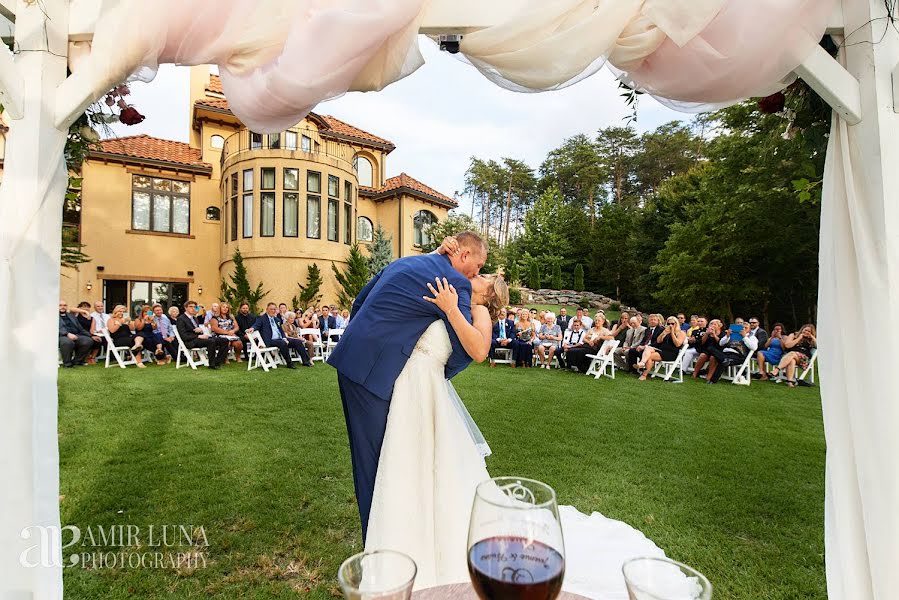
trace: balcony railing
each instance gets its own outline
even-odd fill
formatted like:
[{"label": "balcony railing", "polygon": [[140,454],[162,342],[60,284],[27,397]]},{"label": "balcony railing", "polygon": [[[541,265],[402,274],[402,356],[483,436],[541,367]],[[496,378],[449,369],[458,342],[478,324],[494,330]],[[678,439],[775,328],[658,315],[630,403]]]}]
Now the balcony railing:
[{"label": "balcony railing", "polygon": [[292,128],[275,134],[261,134],[244,129],[233,134],[226,139],[222,148],[221,161],[222,167],[228,158],[241,153],[247,152],[280,150],[305,154],[331,157],[352,164],[355,153],[353,148],[342,142],[322,138],[318,130],[310,128]]}]

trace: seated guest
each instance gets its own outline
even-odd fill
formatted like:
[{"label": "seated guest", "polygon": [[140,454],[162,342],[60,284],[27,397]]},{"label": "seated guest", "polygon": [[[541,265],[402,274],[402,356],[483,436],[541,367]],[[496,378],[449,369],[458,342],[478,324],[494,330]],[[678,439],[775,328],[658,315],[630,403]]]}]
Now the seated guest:
[{"label": "seated guest", "polygon": [[760,325],[760,323],[757,317],[751,317],[748,322],[750,326],[750,334],[754,336],[758,340],[759,348],[763,348],[768,340],[769,335]]},{"label": "seated guest", "polygon": [[627,355],[627,364],[630,370],[637,371],[637,364],[640,360],[647,346],[651,345],[652,341],[656,339],[661,334],[664,329],[662,322],[664,319],[661,314],[651,314],[649,317],[649,323],[646,329],[643,337],[637,345],[630,348]]},{"label": "seated guest", "polygon": [[614,350],[614,360],[616,367],[624,371],[629,371],[628,356],[630,349],[641,343],[645,335],[646,329],[642,324],[642,315],[635,315],[628,320],[628,327],[624,331],[624,336],[619,347]]},{"label": "seated guest", "polygon": [[96,333],[100,333],[100,330],[106,328],[106,324],[110,316],[109,314],[105,312],[105,304],[101,301],[94,302],[94,310],[90,315],[94,323],[94,327],[91,331]]},{"label": "seated guest", "polygon": [[533,359],[533,343],[536,338],[536,329],[534,324],[531,319],[532,312],[524,309],[519,312],[519,321],[516,328],[515,337],[511,343],[513,358],[513,369],[515,366],[530,367]]},{"label": "seated guest", "polygon": [[693,332],[700,326],[698,325],[699,315],[690,315],[689,324],[686,330],[688,337],[692,336]]},{"label": "seated guest", "polygon": [[107,328],[114,345],[118,347],[130,347],[138,368],[145,368],[142,359],[143,344],[144,340],[141,335],[135,335],[133,329],[135,325],[126,314],[126,307],[123,305],[117,305],[113,310],[107,324]]},{"label": "seated guest", "polygon": [[206,334],[200,324],[200,320],[197,314],[197,303],[189,299],[184,305],[185,312],[179,316],[176,322],[176,326],[182,341],[188,349],[203,348],[207,349],[208,367],[214,370],[219,369],[227,357],[229,343],[227,339],[217,337]]},{"label": "seated guest", "polygon": [[286,303],[280,303],[278,306],[278,316],[282,325],[286,317],[286,315],[289,309]]},{"label": "seated guest", "polygon": [[287,367],[291,369],[295,368],[289,351],[292,347],[301,358],[302,364],[308,367],[313,366],[306,351],[305,345],[301,340],[287,337],[279,320],[278,308],[275,303],[269,302],[266,308],[266,313],[259,316],[249,332],[258,330],[266,347],[277,347]]},{"label": "seated guest", "polygon": [[[570,349],[566,354],[566,362],[570,368],[574,369],[582,373],[586,373],[592,360],[586,355],[591,354],[597,354],[605,341],[613,339],[611,332],[606,326],[606,322],[604,317],[593,322],[591,328],[585,333],[581,345]],[[576,317],[574,321],[579,321]]]},{"label": "seated guest", "polygon": [[161,343],[155,334],[156,326],[154,316],[149,305],[143,305],[135,311],[135,317],[133,322],[135,333],[144,338],[145,345],[153,352],[154,356],[157,361],[164,358],[165,352]]},{"label": "seated guest", "polygon": [[710,348],[711,355],[709,359],[709,366],[706,379],[709,384],[717,383],[727,366],[741,364],[747,357],[758,349],[758,340],[750,334],[750,324],[745,322],[739,337],[728,332],[720,340],[718,348]]},{"label": "seated guest", "polygon": [[714,319],[709,322],[705,332],[701,336],[699,344],[697,348],[699,353],[692,371],[692,378],[698,379],[704,366],[709,360],[712,355],[712,349],[717,348],[719,344],[722,334],[723,324],[719,319]]},{"label": "seated guest", "polygon": [[636,367],[643,372],[639,379],[644,382],[651,372],[655,363],[660,362],[668,362],[676,360],[681,348],[686,340],[686,332],[682,329],[677,317],[671,316],[666,320],[666,326],[659,335],[655,337],[645,349],[641,358]]},{"label": "seated guest", "polygon": [[783,345],[784,327],[782,323],[775,323],[770,336],[764,344],[760,344],[760,348],[765,348],[759,350],[756,355],[761,380],[765,381],[769,380],[765,363],[778,366],[783,356]]},{"label": "seated guest", "polygon": [[[319,321],[319,326],[321,331],[323,344],[329,337],[327,333],[329,330],[337,328],[336,313],[337,309],[335,306],[332,313],[331,308],[326,305],[322,309],[322,315]],[[337,337],[332,338],[332,340],[337,341]]]},{"label": "seated guest", "polygon": [[344,309],[341,313],[341,317],[343,318],[343,323],[342,327],[345,328],[349,325],[350,319],[350,313],[348,309]]},{"label": "seated guest", "polygon": [[501,309],[496,322],[493,327],[490,355],[490,366],[495,368],[496,352],[497,348],[507,348],[511,350],[510,346],[515,336],[515,328],[514,321],[508,318],[508,314],[506,309]]},{"label": "seated guest", "polygon": [[544,324],[540,327],[537,337],[538,342],[536,346],[541,368],[550,369],[553,357],[562,342],[563,337],[560,327],[556,323],[555,313],[549,312],[544,313]]},{"label": "seated guest", "polygon": [[586,332],[583,330],[582,325],[576,318],[571,329],[565,331],[560,352],[558,358],[561,369],[570,367],[567,360],[568,352],[573,349],[582,347],[584,343],[584,337]]},{"label": "seated guest", "polygon": [[687,349],[682,360],[682,372],[691,374],[693,361],[699,356],[702,343],[702,337],[707,328],[707,320],[705,316],[696,316],[695,319],[691,316],[691,322],[695,322],[695,326],[691,326],[687,334],[688,351]]},{"label": "seated guest", "polygon": [[170,322],[174,325],[180,313],[179,307],[173,305],[168,308],[166,312]]},{"label": "seated guest", "polygon": [[204,314],[203,319],[203,324],[208,325],[210,321],[214,318],[219,316],[220,312],[220,304],[217,302],[213,302],[210,307],[210,309]]},{"label": "seated guest", "polygon": [[257,316],[250,312],[250,308],[248,302],[242,302],[235,317],[236,322],[244,349],[244,358],[247,358],[247,354],[249,351],[250,344],[247,335],[247,330],[251,329],[256,320]]},{"label": "seated guest", "polygon": [[[590,317],[586,316],[586,311],[580,307],[576,309],[576,314],[574,319],[581,320],[582,326],[585,330],[589,330],[593,326],[593,321]],[[569,322],[569,328],[572,326]]]},{"label": "seated guest", "polygon": [[[318,316],[314,308],[309,308],[298,318],[296,323],[299,329],[319,329],[319,325]],[[315,355],[315,336],[311,335],[302,336],[309,356],[314,357]]]},{"label": "seated guest", "polygon": [[622,341],[627,331],[630,327],[629,323],[630,319],[630,314],[626,311],[621,311],[619,319],[611,328],[611,331],[614,338]]},{"label": "seated guest", "polygon": [[680,327],[682,331],[686,332],[691,325],[687,322],[685,313],[679,313],[676,315],[676,319],[678,322],[678,327]]},{"label": "seated guest", "polygon": [[[154,332],[155,342],[162,347],[166,351],[161,355],[157,355],[157,364],[170,364],[177,356],[177,350],[172,323],[168,316],[164,313],[163,308],[160,304],[155,304],[152,308],[152,313],[154,321]],[[166,352],[169,356],[164,356]],[[160,362],[164,359],[165,363]]]},{"label": "seated guest", "polygon": [[86,331],[79,321],[69,313],[68,306],[65,301],[59,300],[59,335],[58,346],[65,368],[84,365],[86,358],[94,346],[94,340],[87,329]]},{"label": "seated guest", "polygon": [[561,306],[559,313],[556,323],[560,328],[562,332],[566,332],[569,328],[570,322],[572,318],[567,314],[567,308]]},{"label": "seated guest", "polygon": [[102,338],[100,332],[95,328],[96,324],[93,318],[91,310],[90,302],[82,301],[74,311],[75,318],[85,331],[89,333],[93,342],[92,347],[86,359],[87,364],[96,364],[96,357],[102,346]]},{"label": "seated guest", "polygon": [[797,382],[795,376],[796,368],[803,370],[807,368],[813,351],[817,346],[815,326],[810,323],[802,326],[799,332],[792,334],[783,340],[782,346],[785,353],[777,367],[772,372],[771,377],[778,377],[782,371],[786,370],[787,381],[788,387],[795,387]]},{"label": "seated guest", "polygon": [[[231,313],[231,308],[229,303],[223,301],[218,308],[219,314],[212,318],[209,323],[212,333],[217,337],[226,339],[234,351],[236,358],[236,362],[242,362],[242,358],[243,344],[239,334],[240,330],[239,326]],[[226,351],[224,364],[229,364],[228,355]]]}]

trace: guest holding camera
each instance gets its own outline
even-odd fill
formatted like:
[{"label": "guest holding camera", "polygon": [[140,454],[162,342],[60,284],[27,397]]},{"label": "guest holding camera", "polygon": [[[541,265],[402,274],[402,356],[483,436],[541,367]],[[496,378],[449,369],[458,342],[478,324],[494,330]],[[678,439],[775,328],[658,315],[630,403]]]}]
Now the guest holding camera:
[{"label": "guest holding camera", "polygon": [[766,340],[762,346],[765,349],[757,351],[756,358],[758,365],[760,374],[759,379],[763,381],[768,381],[769,377],[766,368],[766,364],[778,366],[784,354],[783,349],[784,325],[781,323],[776,323],[773,327],[770,337]]},{"label": "guest holding camera", "polygon": [[712,355],[712,351],[719,346],[721,338],[721,331],[724,324],[718,319],[714,319],[710,321],[706,330],[702,335],[700,344],[698,345],[699,353],[694,366],[692,376],[694,379],[698,379],[704,366],[709,360]]},{"label": "guest holding camera", "polygon": [[777,367],[772,372],[772,377],[779,377],[782,371],[786,370],[786,379],[788,387],[795,387],[797,383],[795,376],[797,366],[800,370],[807,368],[813,352],[817,346],[815,326],[811,324],[806,324],[797,332],[783,340],[782,345],[785,353]]},{"label": "guest holding camera", "polygon": [[[136,324],[131,322],[130,318],[126,315],[126,307],[123,305],[117,305],[113,310],[110,317],[107,322],[107,329],[115,346],[120,347],[130,347],[138,368],[145,368],[142,359],[142,355],[144,339],[142,335],[135,335],[134,331]],[[143,328],[142,321],[139,328]]]},{"label": "guest holding camera", "polygon": [[739,336],[734,333],[729,332],[721,338],[718,347],[709,349],[710,354],[708,372],[706,377],[707,383],[714,384],[719,380],[726,367],[742,363],[748,355],[755,352],[758,347],[758,339],[751,334],[751,327],[749,323],[744,323]]},{"label": "guest holding camera", "polygon": [[686,333],[681,327],[682,323],[674,316],[669,316],[666,325],[644,350],[641,358],[636,365],[638,370],[644,370],[639,379],[645,381],[656,363],[661,361],[668,362],[676,360],[681,348],[686,340]]}]

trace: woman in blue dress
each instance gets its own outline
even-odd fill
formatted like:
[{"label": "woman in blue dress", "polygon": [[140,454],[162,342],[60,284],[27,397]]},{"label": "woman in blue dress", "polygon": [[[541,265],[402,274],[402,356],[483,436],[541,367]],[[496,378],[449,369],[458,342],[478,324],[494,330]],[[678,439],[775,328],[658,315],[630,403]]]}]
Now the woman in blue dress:
[{"label": "woman in blue dress", "polygon": [[759,366],[760,380],[767,381],[769,379],[765,365],[767,363],[777,366],[780,362],[783,355],[783,351],[782,340],[784,331],[784,327],[782,323],[776,323],[773,327],[769,338],[762,349],[757,352],[757,361]]}]

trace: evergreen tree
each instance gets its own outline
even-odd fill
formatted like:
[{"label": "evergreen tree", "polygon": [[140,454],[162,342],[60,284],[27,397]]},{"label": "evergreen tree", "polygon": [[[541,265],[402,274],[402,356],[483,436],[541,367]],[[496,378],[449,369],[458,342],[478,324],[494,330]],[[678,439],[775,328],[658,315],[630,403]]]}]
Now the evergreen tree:
[{"label": "evergreen tree", "polygon": [[562,289],[562,276],[560,263],[556,262],[553,266],[551,285],[552,285],[552,289],[558,290]]},{"label": "evergreen tree", "polygon": [[582,264],[578,263],[575,268],[574,275],[574,291],[584,291],[585,287],[584,282],[584,269]]},{"label": "evergreen tree", "polygon": [[529,287],[532,289],[539,289],[541,282],[539,266],[536,261],[531,261],[529,269]]},{"label": "evergreen tree", "polygon": [[311,263],[307,268],[307,285],[297,283],[300,289],[300,293],[293,298],[293,306],[305,310],[310,306],[315,305],[322,299],[321,288],[323,281],[320,270],[316,263]]},{"label": "evergreen tree", "polygon": [[351,247],[345,271],[340,271],[332,262],[331,267],[335,277],[342,288],[338,293],[338,304],[343,308],[350,309],[356,297],[369,280],[369,268],[368,261],[359,248],[358,243],[354,243]]},{"label": "evergreen tree", "polygon": [[515,283],[520,281],[520,275],[518,263],[514,260],[509,267],[507,281],[511,284]]},{"label": "evergreen tree", "polygon": [[379,223],[374,231],[368,260],[369,272],[369,277],[373,277],[391,262],[393,261],[393,252],[392,239]]},{"label": "evergreen tree", "polygon": [[234,265],[234,272],[230,277],[232,283],[230,286],[223,277],[221,283],[219,300],[227,302],[237,308],[242,302],[246,302],[250,305],[250,309],[254,314],[258,314],[258,302],[269,293],[263,289],[263,282],[259,282],[255,289],[251,288],[247,272],[240,250],[236,249],[232,258]]}]

